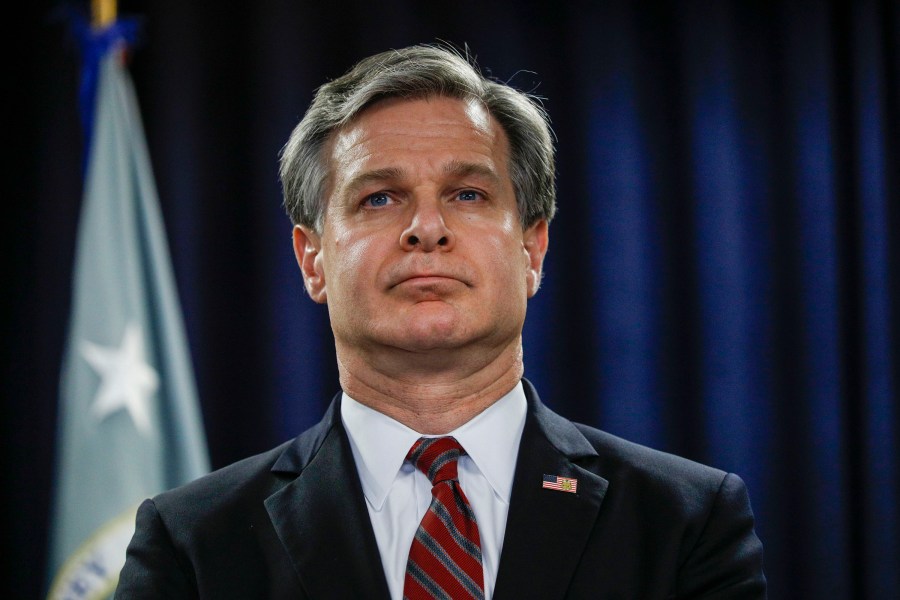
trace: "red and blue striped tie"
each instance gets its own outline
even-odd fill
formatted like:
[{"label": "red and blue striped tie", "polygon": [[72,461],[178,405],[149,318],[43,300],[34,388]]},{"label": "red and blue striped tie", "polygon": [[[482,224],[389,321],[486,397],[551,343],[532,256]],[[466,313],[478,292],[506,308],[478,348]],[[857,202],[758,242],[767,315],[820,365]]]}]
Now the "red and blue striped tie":
[{"label": "red and blue striped tie", "polygon": [[480,538],[474,513],[459,484],[457,467],[459,455],[466,453],[453,437],[438,438],[422,438],[413,445],[407,457],[432,483],[432,501],[417,530],[411,546],[405,577],[404,598],[411,600],[446,599],[484,599],[484,587]]}]

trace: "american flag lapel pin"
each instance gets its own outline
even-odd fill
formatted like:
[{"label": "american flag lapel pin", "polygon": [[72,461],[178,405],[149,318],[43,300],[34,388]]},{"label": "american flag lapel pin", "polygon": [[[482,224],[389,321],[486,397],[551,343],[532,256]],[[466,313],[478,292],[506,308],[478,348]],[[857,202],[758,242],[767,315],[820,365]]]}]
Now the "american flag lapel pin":
[{"label": "american flag lapel pin", "polygon": [[544,474],[542,482],[542,488],[573,493],[577,493],[577,479]]}]

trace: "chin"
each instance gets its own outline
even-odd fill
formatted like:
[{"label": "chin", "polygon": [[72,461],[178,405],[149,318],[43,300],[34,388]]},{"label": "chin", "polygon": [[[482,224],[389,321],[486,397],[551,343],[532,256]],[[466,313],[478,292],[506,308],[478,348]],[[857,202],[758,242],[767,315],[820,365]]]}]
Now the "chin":
[{"label": "chin", "polygon": [[470,336],[464,335],[459,325],[451,323],[433,322],[425,323],[419,322],[417,323],[409,323],[399,335],[398,346],[414,351],[422,351],[444,349],[451,349],[465,345]]}]

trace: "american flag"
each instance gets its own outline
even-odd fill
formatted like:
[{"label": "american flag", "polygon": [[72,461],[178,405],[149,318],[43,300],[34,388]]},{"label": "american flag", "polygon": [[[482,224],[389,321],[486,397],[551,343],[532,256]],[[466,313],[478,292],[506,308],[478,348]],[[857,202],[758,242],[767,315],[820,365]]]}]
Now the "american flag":
[{"label": "american flag", "polygon": [[543,488],[574,493],[577,491],[577,479],[544,474],[542,484]]}]

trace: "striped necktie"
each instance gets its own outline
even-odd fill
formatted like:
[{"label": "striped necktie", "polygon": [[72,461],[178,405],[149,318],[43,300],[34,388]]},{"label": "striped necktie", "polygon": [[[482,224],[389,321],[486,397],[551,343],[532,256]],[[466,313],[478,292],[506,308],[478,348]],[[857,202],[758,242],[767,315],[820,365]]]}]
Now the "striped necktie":
[{"label": "striped necktie", "polygon": [[453,437],[437,438],[421,438],[413,446],[406,457],[432,482],[432,498],[430,506],[421,521],[411,545],[404,583],[404,598],[412,600],[449,599],[484,599],[484,587],[480,538],[474,513],[459,484],[457,468],[459,455],[466,453]]}]

